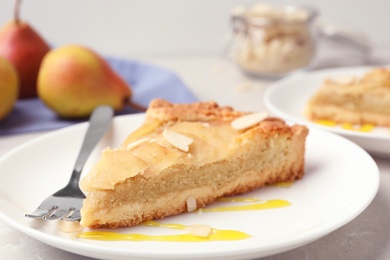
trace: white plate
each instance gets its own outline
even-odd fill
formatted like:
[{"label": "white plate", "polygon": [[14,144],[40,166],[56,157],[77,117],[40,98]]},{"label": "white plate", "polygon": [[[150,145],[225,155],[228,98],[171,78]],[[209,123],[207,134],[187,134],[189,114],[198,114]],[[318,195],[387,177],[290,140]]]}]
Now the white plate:
[{"label": "white plate", "polygon": [[339,127],[330,127],[314,123],[305,118],[303,112],[306,104],[310,98],[322,84],[325,78],[331,77],[335,78],[340,77],[357,76],[361,76],[373,67],[356,67],[354,68],[331,69],[308,73],[298,77],[287,78],[270,85],[264,93],[264,103],[268,110],[275,115],[283,118],[289,121],[295,122],[330,131],[341,135],[356,143],[372,154],[388,157],[390,156],[390,132],[389,128],[381,127],[375,127],[373,131],[369,132],[361,132],[350,130],[346,130]]},{"label": "white plate", "polygon": [[[157,258],[172,259],[246,259],[270,255],[298,247],[324,236],[352,220],[366,208],[375,196],[379,185],[379,173],[376,164],[365,151],[345,138],[323,131],[311,129],[307,142],[306,167],[306,176],[287,189],[273,186],[263,188],[242,197],[254,197],[262,199],[283,199],[290,202],[291,206],[284,208],[255,211],[203,213],[204,214],[190,213],[163,219],[162,223],[201,224],[208,224],[215,228],[237,230],[250,234],[251,238],[239,241],[206,242],[202,243],[184,242],[130,242],[121,241],[113,242],[76,239],[58,231],[55,222],[38,222],[24,217],[25,213],[30,212],[47,196],[65,185],[68,179],[87,125],[84,123],[53,132],[16,148],[0,159],[0,217],[11,226],[38,240],[58,248],[86,256],[108,259],[153,259]],[[109,145],[115,148],[127,135],[144,121],[144,115],[132,115],[115,118],[111,130],[103,139],[91,157],[85,169],[86,172],[97,159],[101,149]],[[120,229],[129,233],[166,232],[142,226]]]}]

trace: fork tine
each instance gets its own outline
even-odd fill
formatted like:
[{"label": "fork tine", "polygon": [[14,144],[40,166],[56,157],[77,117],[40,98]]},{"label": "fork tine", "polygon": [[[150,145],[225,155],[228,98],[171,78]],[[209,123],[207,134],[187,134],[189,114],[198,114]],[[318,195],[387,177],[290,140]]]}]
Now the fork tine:
[{"label": "fork tine", "polygon": [[40,219],[44,219],[45,217],[53,215],[56,210],[57,212],[58,207],[56,206],[54,206],[50,209],[36,209],[33,213],[29,214],[25,214],[26,217]]},{"label": "fork tine", "polygon": [[46,210],[46,211],[38,213],[35,213],[35,210],[33,213],[29,214],[25,214],[25,217],[34,218],[42,218],[46,216],[49,211],[50,210]]},{"label": "fork tine", "polygon": [[67,213],[60,217],[62,218],[59,219],[64,220],[65,220],[69,217],[74,213],[76,209],[73,207],[71,207],[67,212]]},{"label": "fork tine", "polygon": [[43,219],[48,220],[54,220],[59,219],[65,216],[68,216],[70,210],[56,210],[56,211],[51,214],[53,215],[48,215],[44,217],[43,218]]},{"label": "fork tine", "polygon": [[74,222],[76,221],[80,221],[81,219],[80,211],[79,210],[75,210],[71,213],[73,214],[70,214],[66,217],[62,217],[61,220]]},{"label": "fork tine", "polygon": [[80,221],[81,218],[80,211],[75,209],[76,208],[71,208],[68,210],[58,210],[58,207],[54,206],[52,209],[48,210],[36,209],[33,213],[29,214],[25,214],[26,217],[37,219],[52,220],[60,219],[66,221]]}]

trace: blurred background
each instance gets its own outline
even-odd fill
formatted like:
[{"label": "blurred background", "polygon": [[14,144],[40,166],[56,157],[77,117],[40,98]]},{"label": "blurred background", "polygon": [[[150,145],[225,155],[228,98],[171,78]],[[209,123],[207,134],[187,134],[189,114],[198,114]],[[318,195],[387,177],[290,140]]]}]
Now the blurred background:
[{"label": "blurred background", "polygon": [[[251,0],[54,0],[23,0],[20,13],[21,19],[27,21],[48,42],[54,46],[70,44],[84,45],[93,49],[102,55],[122,58],[131,60],[130,68],[117,66],[131,78],[135,90],[141,90],[147,85],[149,91],[137,91],[135,101],[139,101],[138,93],[150,98],[149,92],[153,95],[169,93],[174,98],[178,91],[171,91],[172,86],[185,90],[189,89],[198,100],[213,100],[222,105],[228,105],[244,111],[265,111],[262,99],[264,89],[269,85],[270,81],[246,77],[230,60],[221,57],[231,34],[230,17],[233,8],[240,5],[250,7],[258,3],[268,3],[278,5],[310,5],[318,9],[320,19],[334,23],[344,30],[350,32],[374,47],[366,59],[356,54],[350,46],[321,41],[317,69],[333,67],[390,64],[390,0],[271,0],[267,1]],[[389,191],[388,187],[384,186],[373,207],[357,220],[319,241],[272,259],[296,259],[326,257],[341,258],[344,254],[350,256],[343,259],[389,259],[388,218],[387,210],[388,200],[384,191]],[[13,111],[0,127],[6,135],[0,136],[0,156],[13,148],[45,132],[40,132],[78,122],[60,120],[36,98],[35,99],[18,101]],[[0,254],[2,259],[84,259],[41,243],[0,222]],[[0,26],[13,19],[15,0],[0,0]],[[384,172],[381,177],[385,179],[390,170],[390,165],[384,161],[379,161]],[[389,185],[390,181],[382,181],[382,185]],[[18,136],[14,133],[29,133]],[[165,87],[161,92],[161,84]],[[160,92],[152,92],[158,88]],[[186,100],[192,100],[191,96]]]},{"label": "blurred background", "polygon": [[[23,0],[21,11],[21,18],[26,20],[51,43],[55,45],[74,43],[87,45],[104,54],[126,57],[140,57],[173,54],[178,55],[190,53],[195,54],[202,54],[219,53],[223,47],[226,36],[229,29],[229,17],[231,9],[238,5],[250,6],[261,1],[245,0],[168,0],[161,1],[151,0],[83,0]],[[390,0],[347,0],[339,1],[333,0],[301,1],[293,0],[287,1],[279,0],[267,1],[273,4],[310,4],[318,9],[321,17],[358,31],[368,36],[374,45],[379,46],[390,44],[390,36],[388,12],[390,8]],[[0,0],[0,25],[12,19],[14,0]]]}]

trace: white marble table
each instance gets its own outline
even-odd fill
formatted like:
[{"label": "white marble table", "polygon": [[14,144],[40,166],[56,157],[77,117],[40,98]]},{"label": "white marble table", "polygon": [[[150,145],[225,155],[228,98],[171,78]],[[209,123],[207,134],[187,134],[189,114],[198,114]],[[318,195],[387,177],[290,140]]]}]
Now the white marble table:
[{"label": "white marble table", "polygon": [[[365,211],[352,221],[334,232],[314,242],[288,252],[268,257],[266,259],[365,259],[381,260],[390,259],[390,159],[374,158],[380,168],[381,182],[379,192],[371,204]],[[200,100],[214,100],[223,105],[231,105],[239,109],[260,111],[265,109],[262,100],[262,93],[270,82],[247,78],[238,71],[236,67],[227,60],[213,55],[198,56],[193,55],[172,57],[144,58],[148,61],[176,71]],[[0,259],[86,259],[88,258],[63,251],[41,243],[10,227],[0,221]],[[46,133],[39,132],[26,134],[0,137],[0,156],[17,146]],[[385,50],[380,56],[382,62],[386,60],[387,54]],[[333,66],[329,60],[321,65],[322,67]],[[356,65],[354,64],[341,64],[345,65]]]}]

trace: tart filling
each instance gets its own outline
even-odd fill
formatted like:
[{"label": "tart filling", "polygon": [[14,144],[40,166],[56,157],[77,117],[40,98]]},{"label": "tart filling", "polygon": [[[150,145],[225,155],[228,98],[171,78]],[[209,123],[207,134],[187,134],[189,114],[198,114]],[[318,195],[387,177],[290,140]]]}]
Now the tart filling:
[{"label": "tart filling", "polygon": [[243,120],[246,127],[240,127],[238,119],[253,115],[235,111],[231,108],[221,107],[212,102],[175,105],[163,100],[154,100],[148,109],[144,125],[130,135],[120,147],[113,149],[108,148],[103,151],[100,159],[92,170],[81,182],[81,186],[88,194],[81,211],[82,215],[81,225],[89,227],[105,227],[112,228],[136,225],[144,221],[173,215],[203,207],[220,197],[244,193],[268,184],[284,181],[293,181],[302,177],[304,173],[304,161],[305,139],[309,130],[303,126],[289,126],[283,121],[276,118],[253,116],[258,119]]}]

